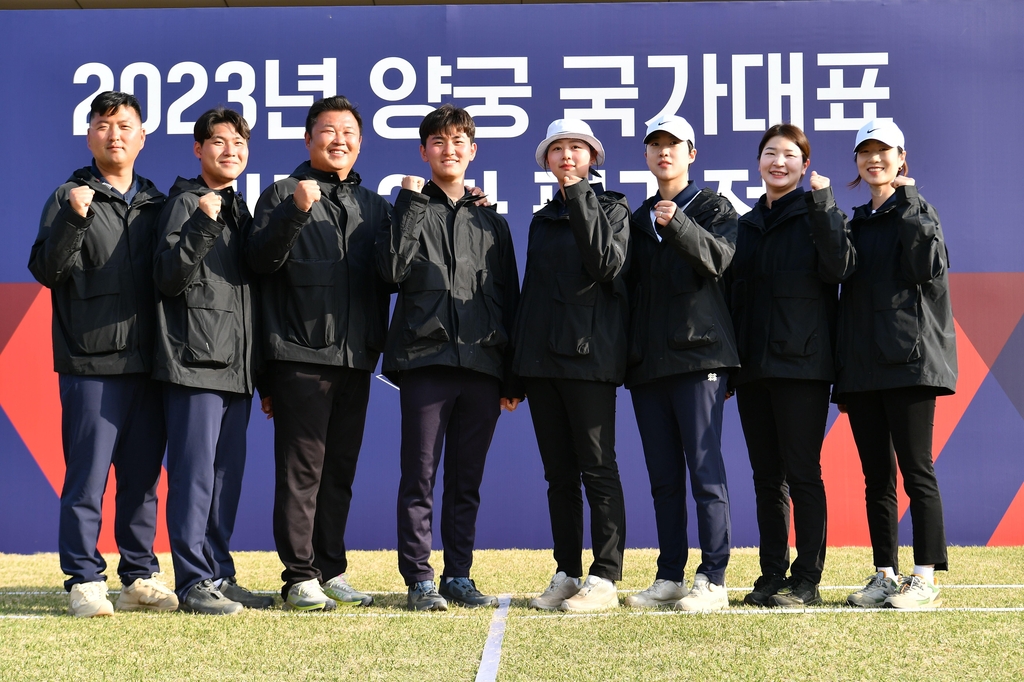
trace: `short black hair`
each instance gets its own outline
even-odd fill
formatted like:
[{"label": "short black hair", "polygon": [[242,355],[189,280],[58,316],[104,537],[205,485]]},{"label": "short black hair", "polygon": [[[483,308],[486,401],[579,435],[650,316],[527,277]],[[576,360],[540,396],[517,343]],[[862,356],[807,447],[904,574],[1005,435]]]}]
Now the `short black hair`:
[{"label": "short black hair", "polygon": [[476,127],[472,118],[465,109],[457,107],[449,102],[431,112],[424,117],[419,127],[419,133],[421,145],[425,146],[428,136],[447,132],[451,134],[464,133],[469,139],[472,144],[475,140]]},{"label": "short black hair", "polygon": [[306,117],[305,130],[306,134],[310,135],[318,117],[324,112],[333,111],[347,111],[351,112],[357,122],[360,134],[362,133],[362,119],[356,107],[345,96],[334,96],[321,99],[313,104],[310,108]]},{"label": "short black hair", "polygon": [[236,132],[244,139],[249,140],[251,132],[248,124],[242,115],[235,111],[221,106],[207,111],[199,117],[194,126],[194,140],[201,144],[213,136],[213,129],[216,125],[225,124],[233,126]]},{"label": "short black hair", "polygon": [[140,103],[134,95],[127,93],[115,91],[106,91],[99,94],[92,100],[90,108],[89,120],[96,115],[105,116],[113,114],[122,107],[128,107],[134,109],[141,121],[143,120]]}]

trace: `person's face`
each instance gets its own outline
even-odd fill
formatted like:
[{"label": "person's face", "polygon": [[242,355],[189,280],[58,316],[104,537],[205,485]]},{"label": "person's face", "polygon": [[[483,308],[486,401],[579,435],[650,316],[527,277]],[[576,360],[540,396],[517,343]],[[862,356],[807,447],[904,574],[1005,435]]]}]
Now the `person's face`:
[{"label": "person's face", "polygon": [[305,136],[306,145],[310,155],[310,161],[313,168],[327,172],[336,172],[342,181],[346,178],[357,160],[361,143],[361,136],[358,123],[351,111],[325,111],[318,116],[311,132]]},{"label": "person's face", "polygon": [[769,194],[780,197],[795,189],[799,184],[809,165],[809,160],[804,160],[800,148],[791,140],[782,136],[775,136],[766,143],[759,158],[759,172],[764,181]]},{"label": "person's face", "polygon": [[645,157],[649,170],[660,181],[671,181],[688,176],[688,170],[696,155],[696,150],[690,150],[687,142],[680,140],[668,132],[658,131],[651,136],[645,147]]},{"label": "person's face", "polygon": [[133,169],[135,161],[145,142],[145,133],[142,127],[142,123],[136,111],[132,107],[122,106],[110,114],[92,114],[87,135],[87,145],[101,171]]},{"label": "person's face", "polygon": [[245,170],[248,154],[247,141],[235,129],[233,125],[226,123],[213,125],[212,136],[202,143],[194,142],[194,153],[201,162],[201,174],[207,185],[212,189],[222,189],[230,185]]},{"label": "person's face", "polygon": [[421,145],[421,156],[430,166],[433,178],[443,182],[463,181],[469,164],[475,157],[477,146],[464,132],[442,131],[427,137],[425,145]]},{"label": "person's face", "polygon": [[860,178],[870,186],[883,186],[890,185],[897,176],[905,161],[905,152],[899,152],[898,148],[888,146],[876,140],[868,140],[861,145],[856,153],[856,161]]},{"label": "person's face", "polygon": [[590,145],[586,141],[578,139],[567,138],[553,141],[547,149],[546,160],[549,169],[561,183],[566,176],[573,176],[583,179],[588,177],[592,158]]}]

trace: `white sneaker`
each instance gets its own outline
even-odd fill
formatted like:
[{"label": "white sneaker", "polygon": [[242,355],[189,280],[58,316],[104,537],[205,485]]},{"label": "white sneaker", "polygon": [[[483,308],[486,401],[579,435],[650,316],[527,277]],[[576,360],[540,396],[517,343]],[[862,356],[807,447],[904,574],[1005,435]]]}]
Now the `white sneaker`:
[{"label": "white sneaker", "polygon": [[939,598],[940,590],[936,584],[926,582],[921,576],[915,575],[907,576],[901,578],[897,592],[886,599],[884,603],[884,607],[899,609],[915,609],[934,608],[940,606],[943,601]]},{"label": "white sneaker", "polygon": [[69,595],[69,614],[76,617],[113,616],[113,606],[107,598],[107,586],[105,581],[95,581],[75,584],[72,588]]},{"label": "white sneaker", "polygon": [[296,610],[305,612],[314,611],[328,611],[336,609],[336,602],[325,594],[318,580],[312,579],[293,584],[288,592],[283,609],[288,610]]},{"label": "white sneaker", "polygon": [[557,610],[564,600],[573,596],[579,592],[581,584],[579,578],[570,578],[564,572],[560,571],[555,574],[546,590],[540,596],[530,600],[529,607],[542,610]]},{"label": "white sneaker", "polygon": [[650,587],[638,593],[626,597],[624,601],[625,606],[632,607],[649,607],[668,606],[674,604],[687,595],[687,590],[685,582],[676,582],[657,578]]},{"label": "white sneaker", "polygon": [[884,572],[880,571],[869,579],[866,586],[849,595],[847,601],[848,605],[859,607],[881,607],[890,596],[896,594],[898,587],[897,582],[887,577]]},{"label": "white sneaker", "polygon": [[130,585],[123,586],[115,605],[116,609],[120,611],[176,611],[180,603],[174,592],[157,579],[157,574],[153,574],[152,577],[144,579],[138,578]]},{"label": "white sneaker", "polygon": [[575,595],[561,602],[558,608],[562,611],[585,612],[611,609],[619,606],[617,590],[614,583],[606,579],[597,576],[589,575]]},{"label": "white sneaker", "polygon": [[677,602],[674,608],[678,610],[692,612],[710,612],[725,609],[729,607],[727,591],[725,586],[711,583],[705,574],[697,573],[694,580],[693,587],[686,596]]}]

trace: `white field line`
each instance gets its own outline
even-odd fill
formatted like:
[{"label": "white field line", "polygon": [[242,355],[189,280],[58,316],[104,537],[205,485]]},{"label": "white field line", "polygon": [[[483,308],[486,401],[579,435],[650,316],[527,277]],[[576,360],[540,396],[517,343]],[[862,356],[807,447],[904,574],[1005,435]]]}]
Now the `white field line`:
[{"label": "white field line", "polygon": [[708,613],[692,612],[681,612],[665,610],[646,610],[638,611],[625,609],[592,613],[537,614],[516,617],[531,620],[540,619],[613,617],[617,616],[638,617],[663,617],[730,616],[754,616],[773,617],[777,614],[790,614],[809,615],[838,613],[852,615],[867,613],[944,613],[957,612],[980,613],[1024,613],[1024,607],[940,607],[917,609],[892,609],[848,607],[817,607],[802,609],[770,608],[748,608],[726,609]]},{"label": "white field line", "polygon": [[481,663],[474,682],[495,682],[500,662],[505,627],[512,594],[503,594],[498,597],[499,603],[490,623],[488,634],[481,657]]}]

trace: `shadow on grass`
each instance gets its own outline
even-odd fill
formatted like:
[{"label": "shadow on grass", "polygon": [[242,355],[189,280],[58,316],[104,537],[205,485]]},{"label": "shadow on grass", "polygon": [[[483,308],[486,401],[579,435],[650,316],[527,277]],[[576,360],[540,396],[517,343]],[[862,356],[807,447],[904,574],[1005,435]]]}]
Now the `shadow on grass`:
[{"label": "shadow on grass", "polygon": [[6,586],[0,590],[0,616],[30,616],[49,617],[67,615],[68,599],[67,593],[60,589],[52,586],[19,586]]}]

